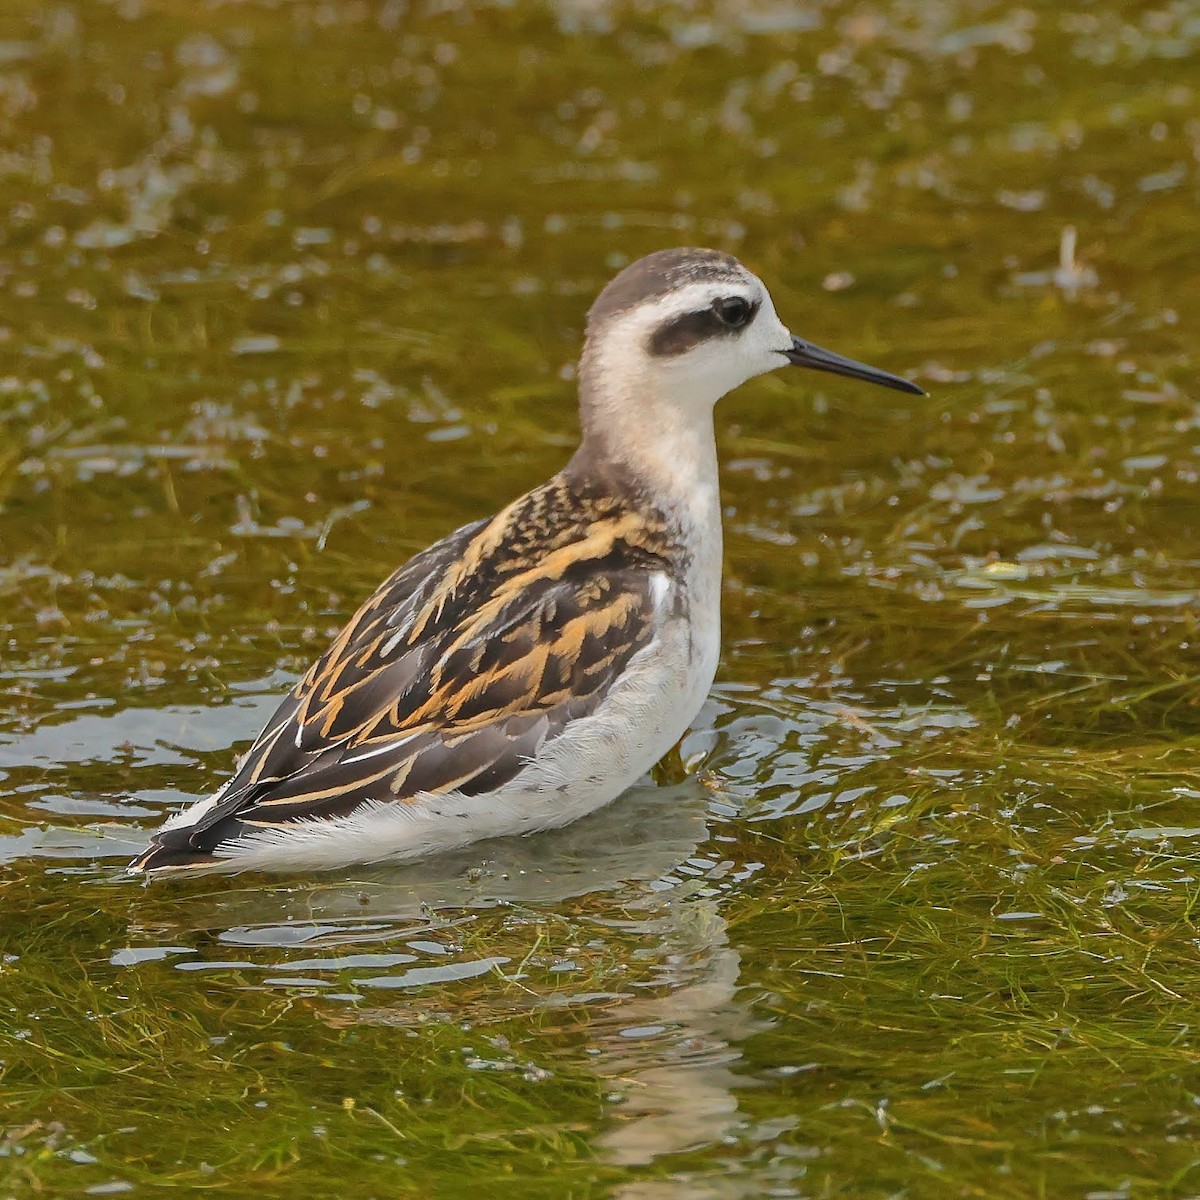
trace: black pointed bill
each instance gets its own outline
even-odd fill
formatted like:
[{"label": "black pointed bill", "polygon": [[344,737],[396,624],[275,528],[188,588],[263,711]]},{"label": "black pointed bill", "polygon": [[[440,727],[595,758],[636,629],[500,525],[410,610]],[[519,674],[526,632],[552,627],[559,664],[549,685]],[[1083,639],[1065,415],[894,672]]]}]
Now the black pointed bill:
[{"label": "black pointed bill", "polygon": [[858,379],[910,394],[925,395],[924,390],[913,382],[835,353],[793,336],[791,348],[780,352],[794,365]]}]

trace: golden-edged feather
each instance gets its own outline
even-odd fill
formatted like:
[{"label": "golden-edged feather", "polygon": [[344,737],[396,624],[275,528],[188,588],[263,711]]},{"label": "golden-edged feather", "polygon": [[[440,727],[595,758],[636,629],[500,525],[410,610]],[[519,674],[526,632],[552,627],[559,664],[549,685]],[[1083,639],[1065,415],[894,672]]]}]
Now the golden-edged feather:
[{"label": "golden-edged feather", "polygon": [[682,549],[664,519],[609,484],[594,487],[564,472],[490,519],[462,527],[399,568],[366,602],[281,704],[218,799],[196,822],[159,831],[132,869],[202,865],[221,842],[257,828],[276,827],[304,818],[344,816],[365,802],[403,803],[431,793],[485,794],[513,779],[543,747],[571,722],[595,711],[635,654],[651,642],[661,621],[652,580],[659,573],[673,574]]}]

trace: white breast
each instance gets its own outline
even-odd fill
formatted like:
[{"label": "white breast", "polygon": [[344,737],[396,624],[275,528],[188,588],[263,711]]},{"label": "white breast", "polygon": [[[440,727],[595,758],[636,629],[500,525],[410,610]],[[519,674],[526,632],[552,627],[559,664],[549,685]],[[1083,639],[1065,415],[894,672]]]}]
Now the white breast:
[{"label": "white breast", "polygon": [[714,622],[703,622],[709,629],[698,629],[676,606],[675,588],[663,579],[664,620],[657,638],[631,660],[629,667],[594,714],[572,723],[497,799],[524,813],[533,829],[565,824],[616,798],[649,769],[677,742],[704,704],[715,673],[719,644]]}]

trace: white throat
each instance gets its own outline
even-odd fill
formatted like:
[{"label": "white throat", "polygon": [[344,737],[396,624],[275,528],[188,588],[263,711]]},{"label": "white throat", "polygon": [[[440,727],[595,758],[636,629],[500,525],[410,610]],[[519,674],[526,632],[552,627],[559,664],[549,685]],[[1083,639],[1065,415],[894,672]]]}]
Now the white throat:
[{"label": "white throat", "polygon": [[685,526],[697,530],[713,526],[720,538],[719,478],[713,419],[713,403],[691,398],[690,402],[661,389],[661,379],[647,378],[636,359],[609,365],[602,356],[585,353],[581,374],[581,410],[584,427],[584,444],[596,447],[604,457],[631,472],[652,493],[657,503]]}]

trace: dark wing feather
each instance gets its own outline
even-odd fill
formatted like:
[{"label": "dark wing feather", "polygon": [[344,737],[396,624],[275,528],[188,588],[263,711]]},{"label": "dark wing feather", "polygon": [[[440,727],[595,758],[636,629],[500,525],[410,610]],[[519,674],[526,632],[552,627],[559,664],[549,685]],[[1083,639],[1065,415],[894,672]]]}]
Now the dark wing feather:
[{"label": "dark wing feather", "polygon": [[342,816],[368,800],[402,802],[424,793],[482,794],[512,779],[541,748],[574,720],[594,711],[635,654],[651,642],[660,622],[650,581],[665,561],[635,537],[639,523],[628,513],[608,514],[553,540],[538,560],[514,558],[504,538],[528,533],[506,512],[489,522],[465,527],[402,567],[372,596],[295,688],[263,730],[219,801],[194,824],[160,832],[154,845],[195,856],[250,826],[273,826],[304,818]]},{"label": "dark wing feather", "polygon": [[369,709],[372,695],[405,687],[404,672],[417,666],[411,661],[385,681],[377,668],[389,665],[386,656],[373,663],[372,658],[394,633],[413,620],[487,522],[481,521],[463,526],[401,566],[364,603],[278,709],[241,764],[224,800],[229,801],[248,786],[286,778],[306,763],[296,750],[315,752],[344,737],[346,730],[337,725],[338,712],[349,703],[351,711]]}]

